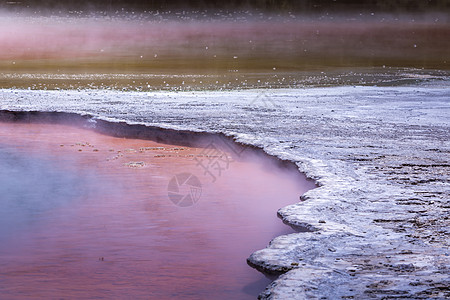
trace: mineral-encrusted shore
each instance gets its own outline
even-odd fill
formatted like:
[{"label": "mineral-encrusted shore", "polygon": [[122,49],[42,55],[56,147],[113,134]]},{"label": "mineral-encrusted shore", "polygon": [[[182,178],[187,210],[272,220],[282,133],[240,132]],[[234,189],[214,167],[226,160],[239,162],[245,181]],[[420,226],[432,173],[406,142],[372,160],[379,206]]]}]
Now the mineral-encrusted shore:
[{"label": "mineral-encrusted shore", "polygon": [[426,85],[405,87],[339,87],[325,88],[182,93],[158,92],[147,94],[98,91],[82,92],[2,91],[2,109],[54,111],[89,113],[102,118],[187,130],[221,132],[234,137],[239,141],[261,147],[268,153],[297,163],[300,170],[316,181],[319,187],[302,195],[301,202],[280,209],[278,213],[284,222],[298,228],[301,232],[275,238],[267,248],[255,252],[247,259],[250,265],[264,272],[280,275],[259,297],[263,299],[442,299],[450,297],[449,209],[450,137],[450,89],[447,82],[431,79]]},{"label": "mineral-encrusted shore", "polygon": [[259,299],[446,299],[450,296],[450,253],[449,249],[450,217],[450,183],[449,179],[450,171],[450,92],[446,91],[447,97],[438,102],[430,95],[418,95],[412,102],[410,93],[389,96],[380,94],[375,102],[364,96],[356,100],[354,107],[343,108],[345,101],[327,102],[315,121],[306,113],[302,116],[306,122],[313,122],[318,128],[307,127],[314,133],[301,142],[302,148],[315,147],[317,156],[308,158],[309,164],[300,164],[301,169],[309,176],[315,178],[321,187],[309,191],[301,197],[302,202],[280,209],[277,213],[284,222],[298,228],[303,232],[275,238],[266,249],[257,251],[248,258],[249,265],[269,274],[283,274],[260,294]]}]

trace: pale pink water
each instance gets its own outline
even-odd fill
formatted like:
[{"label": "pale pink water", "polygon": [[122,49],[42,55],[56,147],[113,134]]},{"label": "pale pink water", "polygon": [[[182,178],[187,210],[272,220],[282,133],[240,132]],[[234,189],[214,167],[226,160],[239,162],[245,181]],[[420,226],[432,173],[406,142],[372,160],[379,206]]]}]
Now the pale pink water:
[{"label": "pale pink water", "polygon": [[[0,129],[0,162],[7,159],[11,166],[0,171],[0,186],[9,186],[9,194],[4,192],[0,197],[4,231],[0,231],[0,299],[42,298],[47,299],[77,299],[82,298],[131,299],[253,299],[271,281],[246,265],[246,258],[254,251],[265,247],[272,238],[292,231],[276,217],[276,209],[298,201],[298,197],[313,184],[305,182],[299,174],[272,166],[269,160],[231,162],[214,183],[197,165],[191,155],[197,155],[203,150],[194,148],[176,149],[149,141],[114,138],[75,128],[57,125],[1,124]],[[183,208],[175,205],[169,200],[167,190],[169,180],[177,173],[188,172],[196,175],[202,183],[202,195],[195,205]],[[145,167],[129,167],[128,162],[145,162]],[[165,147],[158,150],[132,151],[144,147]],[[17,187],[10,181],[17,177],[23,182]],[[39,193],[37,198],[27,193],[30,189]]]}]

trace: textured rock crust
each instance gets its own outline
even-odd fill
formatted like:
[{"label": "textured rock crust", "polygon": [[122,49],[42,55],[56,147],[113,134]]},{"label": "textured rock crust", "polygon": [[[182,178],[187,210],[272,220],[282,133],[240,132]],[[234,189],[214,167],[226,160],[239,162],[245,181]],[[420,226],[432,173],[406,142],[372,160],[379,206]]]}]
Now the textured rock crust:
[{"label": "textured rock crust", "polygon": [[247,259],[250,265],[266,273],[282,274],[260,295],[261,299],[442,299],[450,297],[450,258],[449,253],[450,209],[450,89],[447,82],[438,80],[425,86],[407,87],[347,87],[277,90],[264,91],[264,101],[257,102],[261,97],[261,91],[242,91],[179,93],[164,92],[148,94],[99,91],[73,91],[57,92],[4,90],[0,92],[1,109],[55,111],[86,113],[108,120],[117,120],[186,130],[220,132],[236,137],[237,141],[261,147],[270,154],[297,162],[300,170],[316,181],[319,187],[302,195],[301,202],[280,209],[278,213],[284,222],[296,228],[301,232],[275,238],[267,248],[255,252]]},{"label": "textured rock crust", "polygon": [[[450,259],[449,254],[450,210],[450,95],[447,91],[448,97],[441,102],[435,102],[432,95],[423,95],[410,102],[410,95],[398,93],[397,100],[385,95],[377,99],[387,101],[391,98],[392,103],[381,104],[362,97],[355,106],[351,117],[341,116],[339,106],[346,103],[327,103],[328,109],[335,112],[323,118],[322,123],[305,118],[324,128],[315,128],[316,139],[302,140],[302,147],[315,147],[319,154],[315,158],[299,159],[300,169],[311,177],[315,178],[321,187],[308,192],[301,197],[302,202],[279,209],[278,214],[284,222],[306,231],[275,238],[266,249],[257,251],[248,258],[249,265],[268,274],[283,274],[260,294],[261,299],[450,299]],[[361,114],[360,105],[365,105],[366,114]],[[416,122],[427,118],[429,122]],[[441,112],[431,111],[442,108]]]}]

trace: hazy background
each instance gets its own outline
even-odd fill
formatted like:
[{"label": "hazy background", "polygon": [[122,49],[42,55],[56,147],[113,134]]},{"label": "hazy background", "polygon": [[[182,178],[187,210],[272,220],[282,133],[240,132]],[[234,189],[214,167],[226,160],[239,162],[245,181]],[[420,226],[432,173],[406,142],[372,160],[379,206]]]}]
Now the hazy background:
[{"label": "hazy background", "polygon": [[96,0],[62,1],[49,0],[43,1],[2,1],[0,3],[0,88],[54,89],[59,88],[107,88],[144,91],[158,89],[178,90],[286,87],[361,84],[381,85],[420,81],[429,77],[447,76],[450,68],[450,0],[351,1],[337,0],[255,0],[233,1],[204,0],[100,1]]}]

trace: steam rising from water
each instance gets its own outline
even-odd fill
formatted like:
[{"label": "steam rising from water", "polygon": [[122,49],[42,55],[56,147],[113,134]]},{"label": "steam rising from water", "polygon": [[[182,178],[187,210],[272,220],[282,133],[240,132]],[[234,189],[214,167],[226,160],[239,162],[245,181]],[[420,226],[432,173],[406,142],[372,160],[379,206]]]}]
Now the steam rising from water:
[{"label": "steam rising from water", "polygon": [[10,147],[3,147],[0,143],[0,193],[1,197],[0,206],[0,245],[6,246],[5,238],[15,235],[18,231],[26,230],[38,223],[42,216],[49,211],[65,205],[79,198],[88,192],[84,189],[87,177],[84,175],[65,172],[47,157],[31,156],[25,156],[21,153]]},{"label": "steam rising from water", "polygon": [[127,14],[123,16],[86,15],[82,16],[37,16],[21,14],[17,15],[5,14],[0,17],[0,63],[3,70],[19,71],[39,69],[49,69],[57,73],[89,72],[96,73],[105,69],[112,73],[122,72],[145,73],[210,74],[225,75],[230,73],[247,74],[255,72],[271,75],[280,75],[285,72],[341,67],[403,66],[433,68],[448,68],[450,59],[448,53],[450,28],[446,17],[435,15],[430,18],[415,16],[399,19],[394,16],[353,15],[349,16],[304,16],[291,14],[275,16],[248,12],[241,15],[224,15],[174,14],[164,15],[156,13]]},{"label": "steam rising from water", "polygon": [[[294,232],[275,217],[277,209],[298,200],[298,196],[311,186],[296,169],[281,169],[276,163],[261,155],[245,155],[245,160],[231,161],[229,167],[218,173],[215,183],[187,153],[200,154],[201,149],[174,150],[172,146],[141,140],[116,138],[94,133],[89,130],[59,125],[16,123],[1,123],[0,128],[1,144],[0,155],[0,293],[8,298],[39,293],[47,298],[66,296],[74,298],[103,297],[106,291],[112,297],[146,298],[150,295],[162,299],[178,296],[184,299],[212,298],[221,299],[252,299],[270,282],[264,276],[249,268],[244,260],[252,251],[265,246],[270,239],[278,235]],[[175,175],[184,172],[194,174],[201,182],[202,190],[201,197],[194,205],[187,207],[175,206],[168,197],[168,182]],[[129,167],[129,161],[143,161],[142,167]],[[167,154],[164,159],[155,154]],[[41,121],[48,120],[43,113]]]}]

